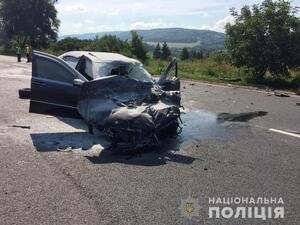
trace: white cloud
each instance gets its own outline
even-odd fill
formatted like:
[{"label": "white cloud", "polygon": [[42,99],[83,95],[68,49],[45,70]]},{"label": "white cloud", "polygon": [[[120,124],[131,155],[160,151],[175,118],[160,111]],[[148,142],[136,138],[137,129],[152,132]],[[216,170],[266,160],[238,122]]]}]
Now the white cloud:
[{"label": "white cloud", "polygon": [[75,12],[77,13],[80,12],[78,13],[83,12],[87,12],[88,10],[87,6],[83,5],[85,4],[79,3],[75,3],[77,4],[70,5],[66,5],[64,8],[65,11],[70,12]]},{"label": "white cloud", "polygon": [[95,27],[94,30],[98,32],[98,31],[102,32],[109,31],[114,31],[114,28],[106,25],[99,25]]},{"label": "white cloud", "polygon": [[83,24],[81,23],[76,23],[72,25],[74,26],[73,27],[77,29],[82,27]]},{"label": "white cloud", "polygon": [[140,2],[137,2],[135,3],[131,6],[133,10],[133,11],[137,11],[145,8],[145,4]]},{"label": "white cloud", "polygon": [[84,22],[88,24],[93,24],[95,22],[89,19],[85,19]]},{"label": "white cloud", "polygon": [[202,25],[201,24],[200,29],[205,30],[211,30],[211,27],[208,25]]},{"label": "white cloud", "polygon": [[160,28],[165,26],[166,25],[162,22],[143,22],[139,21],[139,22],[132,23],[130,26],[131,31],[132,30],[139,29],[147,29]]},{"label": "white cloud", "polygon": [[214,24],[212,26],[205,24],[198,26],[185,26],[188,28],[193,29],[210,30],[220,32],[225,32],[225,25],[228,23],[233,24],[235,22],[234,17],[230,16],[226,16],[226,17],[218,21]]},{"label": "white cloud", "polygon": [[116,16],[120,14],[120,9],[115,9],[115,10],[108,12],[107,15],[112,16]]},{"label": "white cloud", "polygon": [[215,24],[212,28],[212,30],[220,32],[224,32],[225,25],[228,23],[233,24],[235,21],[233,16],[230,15],[216,22]]}]

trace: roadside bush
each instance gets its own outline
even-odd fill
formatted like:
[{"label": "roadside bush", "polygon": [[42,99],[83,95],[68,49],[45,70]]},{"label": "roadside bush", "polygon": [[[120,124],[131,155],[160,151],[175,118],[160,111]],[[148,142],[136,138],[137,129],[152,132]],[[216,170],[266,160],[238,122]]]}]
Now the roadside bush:
[{"label": "roadside bush", "polygon": [[216,63],[221,64],[230,63],[230,59],[228,55],[228,54],[223,51],[222,52],[218,52],[211,55],[210,58],[216,62]]},{"label": "roadside bush", "polygon": [[5,54],[5,50],[3,45],[0,45],[0,53],[1,55]]}]

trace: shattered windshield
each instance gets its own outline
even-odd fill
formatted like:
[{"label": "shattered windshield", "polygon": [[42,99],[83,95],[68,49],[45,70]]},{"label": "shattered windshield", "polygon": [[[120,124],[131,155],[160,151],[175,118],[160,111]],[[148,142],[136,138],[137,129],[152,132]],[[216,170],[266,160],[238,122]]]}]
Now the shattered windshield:
[{"label": "shattered windshield", "polygon": [[108,62],[110,63],[104,62],[96,62],[95,65],[95,78],[103,77],[113,75],[118,75],[127,77],[136,80],[144,82],[149,82],[153,83],[154,82],[151,76],[145,69],[141,63],[137,63],[129,62],[131,63],[125,62]]}]

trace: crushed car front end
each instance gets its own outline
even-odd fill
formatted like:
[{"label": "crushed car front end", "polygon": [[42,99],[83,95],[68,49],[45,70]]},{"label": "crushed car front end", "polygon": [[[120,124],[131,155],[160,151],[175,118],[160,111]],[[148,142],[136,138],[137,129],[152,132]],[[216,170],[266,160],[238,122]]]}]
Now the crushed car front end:
[{"label": "crushed car front end", "polygon": [[[180,118],[180,109],[181,103],[180,90],[175,90],[180,87],[180,81],[178,78],[171,80],[167,80],[167,76],[159,81],[145,82],[145,80],[131,79],[129,76],[115,75],[105,77],[101,77],[92,81],[84,83],[81,88],[81,92],[78,104],[78,110],[87,123],[105,132],[111,138],[114,145],[119,148],[124,148],[133,149],[156,144],[160,142],[161,137],[175,133],[178,129]],[[177,63],[174,59],[172,64],[177,66]]]}]

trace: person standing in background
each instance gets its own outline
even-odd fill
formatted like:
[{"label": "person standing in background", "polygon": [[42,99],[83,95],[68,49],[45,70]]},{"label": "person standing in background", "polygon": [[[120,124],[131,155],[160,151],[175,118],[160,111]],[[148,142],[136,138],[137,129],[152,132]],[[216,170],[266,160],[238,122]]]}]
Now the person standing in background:
[{"label": "person standing in background", "polygon": [[21,47],[20,49],[19,44],[16,48],[17,57],[17,61],[20,62],[21,62]]},{"label": "person standing in background", "polygon": [[27,44],[25,50],[27,59],[27,63],[30,62],[31,62],[30,49],[30,48]]}]

